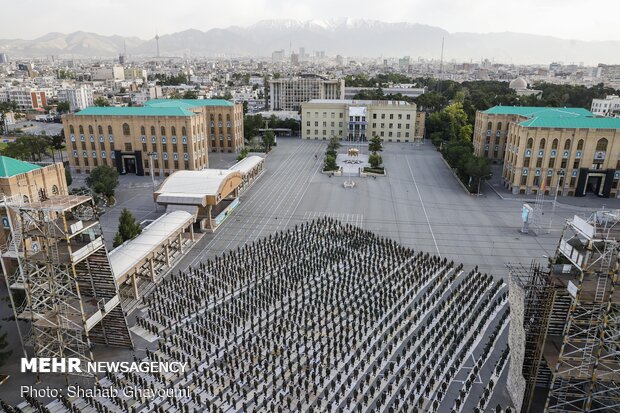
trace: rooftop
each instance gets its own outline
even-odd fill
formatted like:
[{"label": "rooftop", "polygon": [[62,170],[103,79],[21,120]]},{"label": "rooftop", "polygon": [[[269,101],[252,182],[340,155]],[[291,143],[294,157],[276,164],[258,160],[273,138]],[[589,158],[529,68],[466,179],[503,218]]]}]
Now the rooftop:
[{"label": "rooftop", "polygon": [[89,107],[76,113],[77,116],[171,116],[175,117],[182,116],[192,116],[197,115],[188,108],[177,105],[176,106],[158,107],[151,107],[147,106],[141,107]]},{"label": "rooftop", "polygon": [[525,127],[554,128],[583,129],[620,129],[620,118],[587,117],[546,117],[534,117],[518,124]]},{"label": "rooftop", "polygon": [[234,106],[234,103],[227,100],[221,99],[153,99],[155,100],[150,100],[145,103],[145,106],[152,107],[182,107],[189,108],[211,106],[209,107],[218,106]]},{"label": "rooftop", "polygon": [[483,113],[499,115],[517,115],[530,118],[535,117],[592,117],[595,115],[588,110],[583,108],[564,108],[542,107],[518,106],[495,106],[488,109]]},{"label": "rooftop", "polygon": [[0,177],[8,178],[16,175],[28,172],[32,170],[39,169],[42,167],[29,163],[8,157],[4,156],[0,156]]},{"label": "rooftop", "polygon": [[203,169],[205,170],[193,171],[184,170],[175,172],[169,176],[155,193],[156,194],[158,203],[180,204],[191,205],[206,205],[206,197],[218,197],[224,189],[226,182],[233,177],[240,177],[240,172],[235,170],[211,169]]},{"label": "rooftop", "polygon": [[405,101],[385,100],[362,100],[340,99],[312,99],[307,103],[314,104],[340,104],[357,105],[361,105],[398,106],[415,106],[410,103]]}]

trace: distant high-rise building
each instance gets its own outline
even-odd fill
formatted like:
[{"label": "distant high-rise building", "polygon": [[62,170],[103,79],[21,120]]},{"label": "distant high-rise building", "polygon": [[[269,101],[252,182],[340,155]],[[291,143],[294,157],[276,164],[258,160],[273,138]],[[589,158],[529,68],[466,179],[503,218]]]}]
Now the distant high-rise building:
[{"label": "distant high-rise building", "polygon": [[293,65],[298,65],[299,63],[299,54],[292,53],[290,58],[292,66]]},{"label": "distant high-rise building", "polygon": [[41,109],[47,106],[47,92],[44,90],[27,87],[11,87],[4,89],[0,89],[0,102],[14,102],[21,109]]},{"label": "distant high-rise building", "polygon": [[59,89],[57,92],[59,102],[69,102],[71,111],[76,111],[81,110],[94,105],[93,92],[92,88],[87,85],[82,85],[78,87],[72,88]]},{"label": "distant high-rise building", "polygon": [[0,64],[5,63],[9,63],[9,58],[7,54],[5,53],[0,53]]},{"label": "distant high-rise building", "polygon": [[285,52],[282,48],[282,50],[278,50],[273,52],[272,55],[272,63],[279,63],[284,61],[285,57]]},{"label": "distant high-rise building", "polygon": [[313,99],[342,99],[344,95],[344,79],[328,79],[314,75],[303,75],[303,76],[291,78],[275,79],[269,81],[270,91],[270,99],[269,106],[270,110],[298,111],[303,103]]},{"label": "distant high-rise building", "polygon": [[305,47],[300,47],[299,50],[299,60],[302,61],[306,60],[306,58]]},{"label": "distant high-rise building", "polygon": [[119,54],[119,64],[124,65],[126,61],[126,58],[124,54]]},{"label": "distant high-rise building", "polygon": [[93,68],[92,73],[92,80],[112,80],[116,81],[125,80],[124,72],[124,68],[119,65],[115,65],[111,67],[99,67]]},{"label": "distant high-rise building", "polygon": [[336,58],[336,64],[339,66],[343,66],[344,64],[344,60],[343,56],[339,55],[337,55]]}]

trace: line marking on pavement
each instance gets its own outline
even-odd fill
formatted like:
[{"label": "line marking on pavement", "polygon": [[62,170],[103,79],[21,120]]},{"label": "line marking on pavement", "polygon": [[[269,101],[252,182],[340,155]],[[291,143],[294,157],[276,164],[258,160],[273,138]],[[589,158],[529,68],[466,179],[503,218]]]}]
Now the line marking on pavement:
[{"label": "line marking on pavement", "polygon": [[420,192],[414,175],[408,158],[409,157],[405,156],[406,161],[417,193],[421,203],[422,209],[424,213],[429,229],[439,257],[441,258],[441,254],[434,234],[428,215],[423,201]]}]

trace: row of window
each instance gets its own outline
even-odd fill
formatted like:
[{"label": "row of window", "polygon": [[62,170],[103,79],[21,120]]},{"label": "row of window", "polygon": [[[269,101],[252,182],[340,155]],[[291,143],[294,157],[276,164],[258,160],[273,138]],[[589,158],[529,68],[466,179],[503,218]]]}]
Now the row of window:
[{"label": "row of window", "polygon": [[[100,151],[99,156],[100,158],[104,159],[108,157],[106,151]],[[92,151],[90,157],[95,158],[99,157],[96,151]],[[83,150],[81,154],[83,158],[88,158],[88,152]],[[175,160],[179,159],[178,153],[174,152],[171,157]],[[80,153],[76,150],[74,150],[73,153],[74,158],[78,158]],[[164,152],[162,156],[164,160],[169,158],[168,152]],[[183,159],[189,160],[189,153],[183,153]],[[115,160],[115,152],[112,151],[110,154],[110,158]],[[153,153],[153,159],[158,159],[158,153]]]},{"label": "row of window", "polygon": [[[363,121],[367,120],[365,116],[350,116],[349,119],[351,122],[356,121]],[[401,120],[403,119],[403,114],[398,112],[396,119]],[[411,114],[406,114],[404,118],[407,120],[411,120]],[[380,119],[386,119],[386,113],[381,113]],[[335,120],[335,112],[330,112],[331,118]],[[322,112],[323,118],[327,118],[328,112]],[[377,113],[373,113],[372,118],[374,119],[378,119]],[[389,114],[389,119],[395,119],[393,113]],[[345,116],[340,111],[338,114],[341,119]],[[314,112],[314,117],[319,117],[319,112]],[[306,118],[310,118],[310,112],[306,112]]]},{"label": "row of window", "polygon": [[[396,136],[398,138],[402,137],[401,133],[400,131],[396,132],[395,136],[392,131],[388,131],[387,136],[390,137]],[[379,134],[380,137],[385,137],[386,135],[385,131],[380,131]],[[309,137],[311,134],[311,130],[307,128],[306,133],[306,137]],[[405,131],[404,135],[405,139],[410,137],[410,133]],[[317,136],[321,135],[318,130],[314,129],[314,135]],[[323,129],[322,132],[322,136],[327,136],[327,130]],[[338,136],[343,136],[343,132],[344,131],[340,130],[338,132]],[[366,129],[363,128],[359,129],[353,129],[355,130],[359,130],[363,131]]]}]

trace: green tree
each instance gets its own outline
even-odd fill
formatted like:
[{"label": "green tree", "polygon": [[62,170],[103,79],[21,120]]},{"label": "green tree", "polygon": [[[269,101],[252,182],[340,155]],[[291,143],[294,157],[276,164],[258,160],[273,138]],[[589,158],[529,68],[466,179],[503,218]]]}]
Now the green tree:
[{"label": "green tree", "polygon": [[375,154],[378,152],[382,151],[382,141],[380,137],[374,134],[373,135],[369,142],[369,151]]},{"label": "green tree", "polygon": [[109,102],[106,97],[100,96],[94,100],[94,105],[100,107],[105,107],[110,106]]},{"label": "green tree", "polygon": [[49,142],[47,138],[43,136],[34,136],[28,135],[17,138],[14,142],[9,142],[2,152],[5,156],[26,161],[34,162],[38,162],[42,161],[42,158],[48,154]]},{"label": "green tree", "polygon": [[90,174],[86,179],[86,184],[96,193],[110,197],[114,196],[114,191],[118,184],[118,171],[114,168],[107,165],[102,165],[93,169]]},{"label": "green tree", "polygon": [[114,238],[114,247],[119,245],[126,241],[134,238],[139,235],[142,231],[139,224],[129,209],[124,208],[121,213],[119,220],[119,225],[118,230]]},{"label": "green tree", "polygon": [[66,101],[62,101],[64,102],[59,102],[57,105],[57,111],[59,114],[68,113],[70,110],[70,103]]},{"label": "green tree", "polygon": [[465,165],[465,172],[470,175],[474,179],[477,186],[477,194],[480,194],[480,187],[482,180],[488,180],[492,175],[492,173],[488,158],[483,157],[471,156],[467,161]]},{"label": "green tree", "polygon": [[275,133],[271,130],[266,130],[262,137],[262,141],[263,147],[264,147],[266,152],[270,152],[271,148],[275,143]]},{"label": "green tree", "polygon": [[378,168],[381,166],[382,162],[382,158],[379,154],[375,153],[373,153],[369,155],[369,163],[372,168]]},{"label": "green tree", "polygon": [[52,156],[54,163],[56,160],[55,155],[55,151],[59,151],[61,156],[61,161],[64,161],[62,151],[65,147],[65,141],[63,132],[61,131],[58,135],[54,135],[46,137],[50,148],[52,152]]},{"label": "green tree", "polygon": [[338,169],[335,156],[331,154],[326,154],[326,155],[324,159],[324,171],[334,171],[338,170]]},{"label": "green tree", "polygon": [[239,154],[236,159],[238,160],[236,161],[240,161],[245,158],[246,158],[249,152],[248,148],[244,147],[245,148],[242,148]]},{"label": "green tree", "polygon": [[187,90],[183,95],[183,99],[198,99],[198,93],[194,90]]}]

